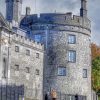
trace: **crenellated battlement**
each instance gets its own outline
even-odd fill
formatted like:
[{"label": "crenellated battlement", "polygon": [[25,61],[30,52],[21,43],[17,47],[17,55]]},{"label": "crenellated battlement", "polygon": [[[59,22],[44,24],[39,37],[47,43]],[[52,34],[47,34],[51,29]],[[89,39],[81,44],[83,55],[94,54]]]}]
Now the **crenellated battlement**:
[{"label": "crenellated battlement", "polygon": [[34,48],[42,50],[44,49],[44,45],[42,44],[27,38],[22,36],[18,34],[14,34],[12,37],[12,41],[14,41],[22,45],[25,45],[30,48]]},{"label": "crenellated battlement", "polygon": [[64,14],[60,13],[48,14],[40,14],[40,20],[42,20],[46,21],[47,19],[47,22],[55,24],[68,25],[76,26],[83,27],[89,29],[91,28],[91,24],[90,20],[86,17],[76,16],[78,15],[73,15],[71,14],[73,13],[69,12]]},{"label": "crenellated battlement", "polygon": [[72,13],[70,12],[66,13],[41,13],[39,18],[38,15],[34,14],[34,15],[27,16],[22,20],[21,25],[23,28],[23,22],[25,26],[25,23],[28,28],[30,25],[29,23],[31,23],[32,29],[35,29],[35,26],[37,28],[36,24],[37,26],[37,24],[41,25],[46,24],[59,25],[63,25],[67,26],[65,25],[69,26],[67,25],[72,26],[73,26],[77,27],[75,26],[79,27],[84,28],[88,30],[91,30],[91,24],[90,20],[86,17],[76,16],[78,15],[72,15]]}]

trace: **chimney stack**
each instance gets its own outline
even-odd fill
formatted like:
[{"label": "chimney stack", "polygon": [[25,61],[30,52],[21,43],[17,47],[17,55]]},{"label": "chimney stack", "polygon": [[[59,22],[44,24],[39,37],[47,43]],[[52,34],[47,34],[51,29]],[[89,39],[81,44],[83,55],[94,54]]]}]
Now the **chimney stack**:
[{"label": "chimney stack", "polygon": [[30,7],[26,7],[26,15],[30,15],[31,10]]},{"label": "chimney stack", "polygon": [[82,17],[87,17],[87,0],[81,0],[81,4],[80,15]]}]

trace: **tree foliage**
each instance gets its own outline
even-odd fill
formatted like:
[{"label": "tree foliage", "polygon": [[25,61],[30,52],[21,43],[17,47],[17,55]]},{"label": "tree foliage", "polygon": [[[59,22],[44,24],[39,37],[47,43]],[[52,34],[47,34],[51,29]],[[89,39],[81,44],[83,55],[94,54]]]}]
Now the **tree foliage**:
[{"label": "tree foliage", "polygon": [[95,45],[97,44],[92,43],[91,46],[92,58],[93,59],[97,58],[96,57],[100,56],[100,46]]},{"label": "tree foliage", "polygon": [[93,89],[97,92],[100,91],[100,56],[98,57],[96,57],[92,62],[92,85]]},{"label": "tree foliage", "polygon": [[92,43],[91,45],[92,59],[92,86],[93,90],[96,90],[94,91],[99,92],[100,90],[100,46],[95,45],[97,44]]}]

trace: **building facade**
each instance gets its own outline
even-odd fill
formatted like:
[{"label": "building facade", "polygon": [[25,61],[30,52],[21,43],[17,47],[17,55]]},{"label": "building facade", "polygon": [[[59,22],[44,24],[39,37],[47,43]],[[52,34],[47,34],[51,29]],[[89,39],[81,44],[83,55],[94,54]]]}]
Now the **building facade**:
[{"label": "building facade", "polygon": [[[12,29],[12,35],[7,34],[9,38],[8,39],[10,40],[9,45],[9,50],[5,47],[1,46],[1,56],[3,58],[2,53],[3,54],[2,50],[4,50],[4,56],[3,62],[2,62],[2,58],[1,59],[1,65],[4,66],[8,65],[7,64],[3,64],[4,61],[5,62],[10,63],[8,64],[10,69],[6,70],[5,70],[1,67],[2,70],[4,70],[3,72],[4,77],[8,76],[8,80],[10,81],[9,79],[13,80],[14,83],[18,84],[22,83],[25,84],[25,88],[26,92],[25,94],[26,98],[28,98],[33,99],[31,98],[42,100],[42,94],[45,98],[45,94],[49,93],[49,95],[53,89],[57,92],[57,99],[60,100],[75,100],[77,94],[79,100],[91,100],[91,46],[90,48],[91,42],[91,23],[87,16],[87,0],[81,0],[81,3],[80,16],[74,15],[73,16],[71,12],[65,13],[41,13],[39,18],[37,14],[31,14],[30,16],[30,9],[28,6],[26,9],[26,14],[22,19],[21,21],[17,19],[19,16],[17,13],[20,13],[19,7],[17,6],[22,4],[21,0],[15,1],[17,0],[7,0],[6,2],[7,8],[11,8],[13,4],[13,10],[15,7],[16,11],[12,14],[11,15],[11,21],[7,20],[8,22],[13,23],[14,22]],[[3,24],[9,27],[9,25],[7,25],[6,21],[3,21]],[[43,51],[43,46],[40,45],[44,43],[45,54]],[[7,12],[6,17],[7,19],[8,17],[10,12]],[[32,40],[38,41],[36,42],[38,43],[33,43]],[[5,31],[2,33],[2,30],[1,33],[2,34],[5,34]],[[17,15],[13,15],[16,12]],[[5,59],[9,58],[9,61]],[[44,55],[44,60],[43,57],[43,53]],[[2,72],[0,72],[1,74],[2,76]],[[42,90],[42,86],[43,86],[43,90]],[[43,91],[43,95],[42,92],[40,92]],[[9,30],[8,33],[10,32]]]},{"label": "building facade", "polygon": [[[19,30],[18,33],[14,31],[9,26],[6,22],[6,21],[1,14],[0,19],[0,54],[0,80],[2,83],[3,84],[16,84],[16,86],[19,86],[24,85],[24,99],[26,100],[30,100],[42,98],[43,84],[43,64],[44,50],[44,46],[39,43],[36,42],[25,37],[21,35],[19,35]],[[21,32],[22,34],[22,31]]]},{"label": "building facade", "polygon": [[52,90],[56,90],[58,99],[65,100],[73,100],[75,99],[75,95],[78,95],[79,100],[91,100],[91,45],[91,23],[87,16],[87,1],[85,0],[81,0],[81,3],[80,16],[74,15],[73,16],[71,12],[65,13],[44,13],[40,14],[40,17],[34,14],[35,15],[28,15],[23,18],[21,22],[20,27],[23,29],[27,28],[28,29],[32,31],[26,35],[30,38],[32,38],[39,42],[44,43],[45,47],[46,55],[45,53],[44,79],[44,95],[49,92],[49,94]]}]

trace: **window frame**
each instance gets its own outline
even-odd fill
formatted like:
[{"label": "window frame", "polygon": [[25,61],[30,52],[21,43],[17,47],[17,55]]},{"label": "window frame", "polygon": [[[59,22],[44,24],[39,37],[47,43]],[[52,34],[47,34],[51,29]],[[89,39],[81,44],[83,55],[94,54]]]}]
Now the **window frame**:
[{"label": "window frame", "polygon": [[[68,37],[68,44],[76,44],[76,35],[72,34],[69,34]],[[75,37],[73,38],[71,40],[71,37]],[[75,40],[72,40],[73,39]]]},{"label": "window frame", "polygon": [[36,58],[40,58],[40,54],[38,53],[36,53]]},{"label": "window frame", "polygon": [[[75,63],[76,63],[76,58],[77,54],[75,50],[69,50],[68,53],[68,62]],[[72,54],[71,55],[72,51],[74,56],[73,57],[74,58],[71,58]],[[69,53],[70,53],[70,54],[69,55]],[[74,54],[75,54],[76,55],[74,55]]]},{"label": "window frame", "polygon": [[15,46],[15,52],[19,52],[19,46]]},{"label": "window frame", "polygon": [[36,75],[40,75],[40,70],[38,69],[35,70]]},{"label": "window frame", "polygon": [[35,41],[40,43],[42,39],[42,37],[41,33],[36,34],[34,35],[34,39]]},{"label": "window frame", "polygon": [[83,78],[88,78],[88,70],[87,69],[83,69]]},{"label": "window frame", "polygon": [[19,71],[19,65],[17,64],[15,64],[15,68],[16,66],[15,71]]},{"label": "window frame", "polygon": [[60,76],[66,76],[67,74],[67,70],[66,72],[67,68],[66,67],[60,66],[59,66],[57,70],[57,75]]},{"label": "window frame", "polygon": [[26,55],[29,56],[30,56],[30,50],[28,49],[26,49]]},{"label": "window frame", "polygon": [[29,67],[25,67],[26,72],[25,70],[26,73],[30,73],[30,68]]}]

